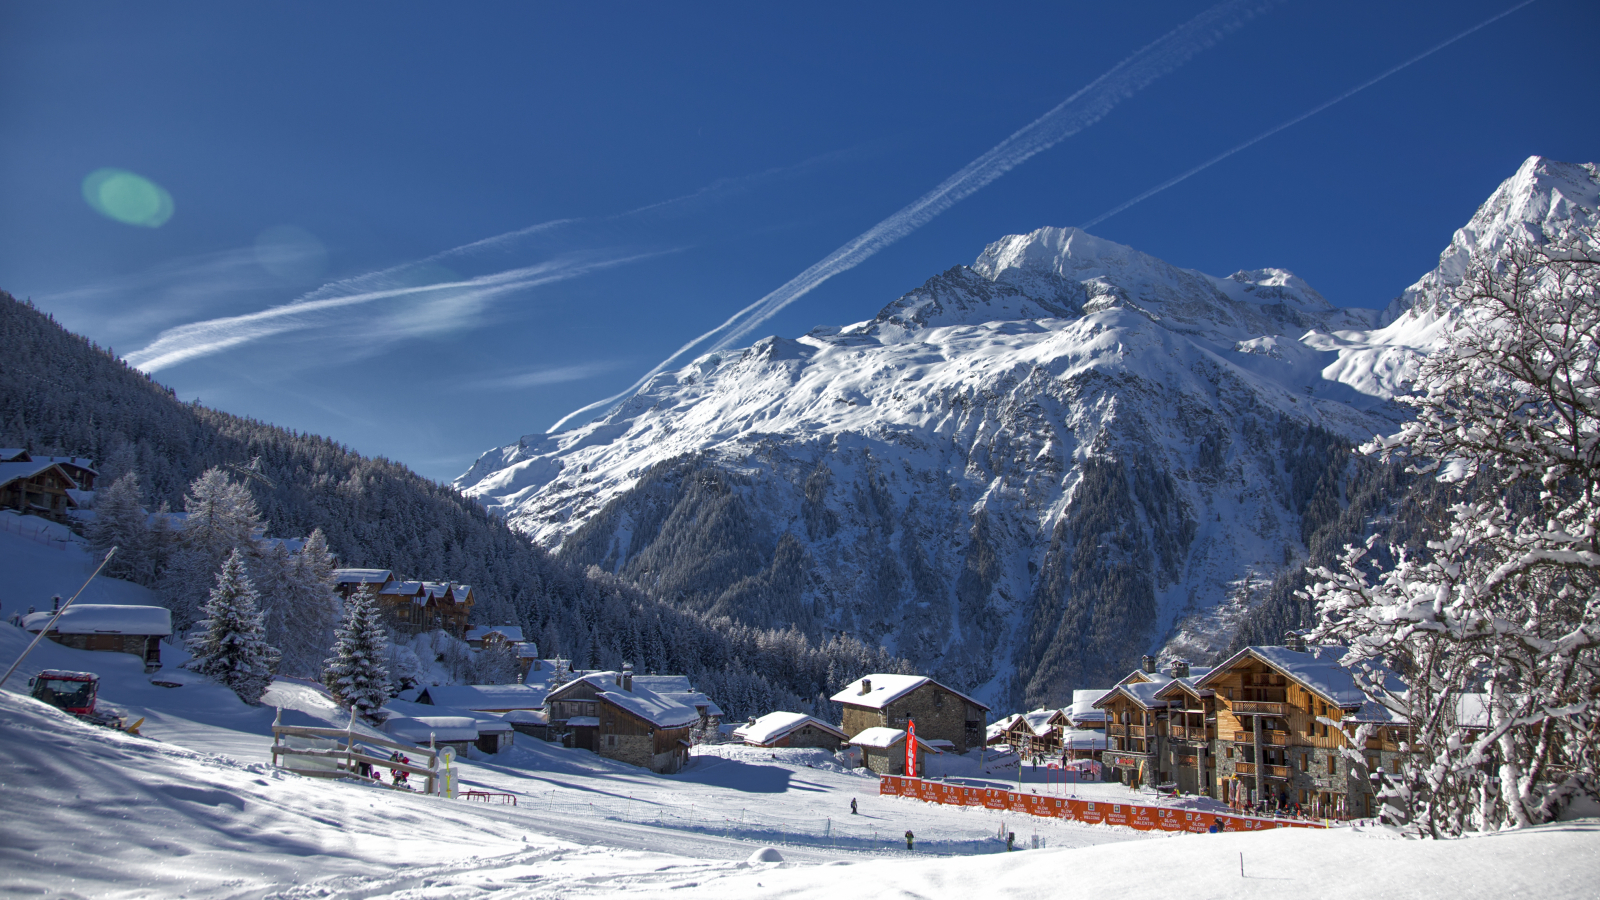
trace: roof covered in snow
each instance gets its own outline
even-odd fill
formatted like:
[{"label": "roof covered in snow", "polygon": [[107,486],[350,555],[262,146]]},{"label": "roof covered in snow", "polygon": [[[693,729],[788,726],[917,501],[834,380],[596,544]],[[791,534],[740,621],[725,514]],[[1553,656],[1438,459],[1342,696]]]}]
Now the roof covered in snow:
[{"label": "roof covered in snow", "polygon": [[543,725],[548,724],[548,714],[540,710],[523,710],[519,709],[506,712],[503,717],[506,722],[517,724],[530,724]]},{"label": "roof covered in snow", "polygon": [[861,707],[880,709],[930,682],[946,692],[953,694],[982,709],[989,710],[988,706],[975,699],[924,676],[875,673],[856,680],[831,698],[834,702]]},{"label": "roof covered in snow", "polygon": [[1129,684],[1120,684],[1095,702],[1097,706],[1103,709],[1114,697],[1120,696],[1128,698],[1141,707],[1147,709],[1163,708],[1167,705],[1165,701],[1156,699],[1156,694],[1166,688],[1171,679],[1160,682],[1148,682]]},{"label": "roof covered in snow", "polygon": [[[68,607],[56,624],[54,631],[60,634],[118,634],[152,636],[169,636],[172,632],[170,611],[163,607],[104,604],[75,604]],[[37,633],[48,625],[53,613],[47,611],[29,614],[23,618],[23,628]]]},{"label": "roof covered in snow", "polygon": [[503,636],[507,641],[520,642],[524,641],[523,633],[520,626],[512,625],[477,625],[467,629],[466,636],[467,641],[483,640],[488,634],[497,633]]},{"label": "roof covered in snow", "polygon": [[733,731],[734,737],[742,739],[747,743],[762,746],[771,744],[809,724],[836,736],[842,740],[848,736],[841,729],[806,714],[787,712],[772,712],[757,719],[752,723],[741,726]]},{"label": "roof covered in snow", "polygon": [[476,719],[462,716],[430,716],[422,717],[392,716],[383,723],[383,730],[394,737],[416,744],[427,744],[430,739],[440,742],[476,741],[479,736],[479,728]]},{"label": "roof covered in snow", "polygon": [[1063,747],[1078,750],[1107,749],[1107,737],[1103,732],[1092,730],[1068,729],[1063,732],[1062,739]]},{"label": "roof covered in snow", "polygon": [[865,729],[848,742],[853,745],[883,749],[903,742],[906,734],[905,730],[880,726]]},{"label": "roof covered in snow", "polygon": [[31,458],[25,449],[19,448],[0,448],[0,462],[6,462],[27,461]]},{"label": "roof covered in snow", "polygon": [[[658,691],[661,695],[684,705],[696,708],[697,710],[704,709],[706,715],[720,718],[725,713],[707,695],[701,692],[693,691],[686,692]],[[637,687],[638,681],[636,676],[635,684]]]},{"label": "roof covered in snow", "polygon": [[57,468],[63,478],[68,481],[70,487],[75,488],[79,486],[64,469],[60,469],[55,463],[35,461],[27,462],[8,462],[0,463],[0,485],[6,484],[15,480],[29,478],[51,468]]},{"label": "roof covered in snow", "polygon": [[383,584],[393,579],[391,570],[381,569],[345,568],[333,570],[334,581],[339,584]]},{"label": "roof covered in snow", "polygon": [[1094,703],[1107,693],[1108,689],[1097,688],[1074,690],[1072,702],[1066,711],[1069,718],[1074,721],[1104,721],[1105,715],[1104,710],[1095,707]]},{"label": "roof covered in snow", "polygon": [[[1242,649],[1203,676],[1195,677],[1195,687],[1208,687],[1223,673],[1248,658],[1255,658],[1329,703],[1347,709],[1357,709],[1367,702],[1367,696],[1358,688],[1350,671],[1341,664],[1347,652],[1347,648],[1335,645],[1313,645],[1304,651],[1294,650],[1284,646],[1250,646]],[[1403,686],[1396,675],[1383,668],[1381,672],[1387,685],[1398,692]]]},{"label": "roof covered in snow", "polygon": [[423,689],[418,696],[419,703],[481,711],[507,711],[515,709],[538,709],[544,705],[547,691],[524,683],[509,685],[465,685],[431,686]]},{"label": "roof covered in snow", "polygon": [[644,675],[634,674],[634,684],[659,693],[688,693],[696,691],[688,676],[682,675],[662,675],[656,674]]},{"label": "roof covered in snow", "polygon": [[1012,718],[1010,730],[1015,730],[1018,724],[1025,728],[1035,736],[1043,737],[1052,731],[1051,720],[1060,711],[1055,709],[1038,709]]},{"label": "roof covered in snow", "polygon": [[677,728],[692,725],[700,719],[697,710],[635,684],[633,691],[626,691],[616,688],[600,692],[597,698],[604,703],[608,703],[628,712],[658,728]]},{"label": "roof covered in snow", "polygon": [[986,740],[993,740],[1003,735],[1009,728],[1011,724],[1020,718],[1020,714],[1012,714],[1002,718],[987,726],[986,731]]}]

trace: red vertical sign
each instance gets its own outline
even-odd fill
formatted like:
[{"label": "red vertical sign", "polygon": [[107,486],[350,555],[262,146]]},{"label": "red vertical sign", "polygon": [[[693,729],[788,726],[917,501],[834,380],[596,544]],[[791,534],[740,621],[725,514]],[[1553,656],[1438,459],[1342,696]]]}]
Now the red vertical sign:
[{"label": "red vertical sign", "polygon": [[908,719],[908,726],[906,740],[906,755],[904,771],[908,777],[916,777],[917,773],[916,766],[916,741],[914,720]]}]

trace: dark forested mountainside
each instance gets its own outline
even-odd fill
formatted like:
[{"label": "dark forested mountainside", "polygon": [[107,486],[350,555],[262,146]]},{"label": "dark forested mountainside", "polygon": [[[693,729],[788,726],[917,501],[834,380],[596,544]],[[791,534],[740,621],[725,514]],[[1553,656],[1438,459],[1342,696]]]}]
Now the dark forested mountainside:
[{"label": "dark forested mountainside", "polygon": [[304,434],[177,400],[171,391],[31,306],[0,291],[0,444],[45,454],[86,456],[98,461],[106,485],[124,472],[138,472],[149,505],[182,509],[184,490],[209,467],[260,460],[260,470],[274,485],[250,484],[269,534],[298,537],[320,527],[342,565],[390,568],[402,577],[448,580],[472,584],[480,601],[474,613],[478,621],[520,623],[548,655],[565,655],[582,667],[617,667],[631,661],[641,670],[688,673],[733,716],[793,707],[827,712],[825,696],[867,671],[903,670],[904,662],[847,638],[821,643],[795,630],[764,629],[734,623],[711,607],[681,609],[594,569],[555,559],[453,489],[434,483],[387,459],[365,457],[328,438]]}]

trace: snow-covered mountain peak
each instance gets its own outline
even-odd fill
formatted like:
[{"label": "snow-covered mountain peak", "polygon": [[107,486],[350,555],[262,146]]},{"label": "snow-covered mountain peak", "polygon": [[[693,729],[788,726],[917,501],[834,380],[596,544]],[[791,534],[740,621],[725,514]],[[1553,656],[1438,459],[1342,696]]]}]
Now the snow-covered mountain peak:
[{"label": "snow-covered mountain peak", "polygon": [[1381,314],[1379,324],[1388,325],[1412,309],[1432,309],[1461,284],[1473,256],[1495,255],[1514,239],[1540,242],[1559,237],[1576,227],[1592,228],[1600,223],[1600,168],[1593,163],[1567,163],[1531,155],[1510,178],[1506,179],[1479,208],[1468,224],[1456,231],[1449,246],[1441,253],[1438,265],[1397,297]]}]

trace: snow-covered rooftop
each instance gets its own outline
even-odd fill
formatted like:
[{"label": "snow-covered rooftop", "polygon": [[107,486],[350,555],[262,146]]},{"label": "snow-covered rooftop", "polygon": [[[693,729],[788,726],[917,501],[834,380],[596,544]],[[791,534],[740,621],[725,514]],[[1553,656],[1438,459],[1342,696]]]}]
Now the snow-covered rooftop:
[{"label": "snow-covered rooftop", "polygon": [[993,740],[1003,735],[1009,728],[1011,724],[1020,718],[1020,714],[1009,714],[986,727],[986,740]]},{"label": "snow-covered rooftop", "polygon": [[431,686],[423,689],[418,696],[418,702],[439,706],[459,708],[482,711],[506,711],[516,709],[537,709],[543,706],[546,698],[546,691],[527,684],[508,685],[463,685]]},{"label": "snow-covered rooftop", "polygon": [[491,633],[497,633],[503,636],[507,641],[520,642],[524,641],[523,633],[521,627],[516,625],[477,625],[468,629],[466,633],[466,641],[482,640]]},{"label": "snow-covered rooftop", "polygon": [[543,725],[548,724],[548,714],[540,710],[525,710],[519,709],[506,712],[503,717],[506,722],[517,724],[530,724]]},{"label": "snow-covered rooftop", "polygon": [[841,729],[806,714],[787,712],[772,712],[757,719],[752,723],[741,726],[733,731],[733,736],[753,745],[768,745],[809,724],[835,735],[842,740],[848,737]]},{"label": "snow-covered rooftop", "polygon": [[853,745],[882,749],[903,742],[906,734],[905,730],[879,726],[866,729],[850,739],[849,743]]},{"label": "snow-covered rooftop", "polygon": [[[8,462],[0,463],[0,484],[5,484],[18,479],[29,478],[58,465],[50,462],[29,461],[27,462]],[[62,477],[68,481],[70,487],[77,488],[78,484],[62,469],[58,469]]]},{"label": "snow-covered rooftop", "polygon": [[975,699],[924,676],[875,673],[856,680],[831,698],[834,702],[867,708],[880,709],[928,683],[932,683],[982,709],[989,710],[988,706]]},{"label": "snow-covered rooftop", "polygon": [[392,579],[392,571],[385,569],[346,568],[333,570],[334,581],[339,584],[383,584]]},{"label": "snow-covered rooftop", "polygon": [[[1248,657],[1255,658],[1295,681],[1331,704],[1348,709],[1356,709],[1366,703],[1367,697],[1357,686],[1350,672],[1341,663],[1347,651],[1345,647],[1333,645],[1315,645],[1301,651],[1282,646],[1252,646],[1244,648],[1203,676],[1195,676],[1194,683],[1197,688],[1205,688],[1223,673]],[[1386,683],[1395,691],[1402,687],[1398,678],[1385,670]]]},{"label": "snow-covered rooftop", "polygon": [[[63,613],[53,630],[60,634],[119,634],[153,636],[169,636],[172,632],[170,611],[162,607],[103,604],[73,604]],[[53,614],[47,611],[26,615],[23,620],[23,628],[36,632],[47,626]]]},{"label": "snow-covered rooftop", "polygon": [[1103,732],[1091,730],[1068,729],[1063,732],[1062,739],[1063,747],[1078,750],[1107,749],[1107,737]]},{"label": "snow-covered rooftop", "polygon": [[688,693],[696,691],[687,675],[661,675],[657,674],[645,675],[635,674],[634,679],[634,684],[659,693]]},{"label": "snow-covered rooftop", "polygon": [[476,719],[462,716],[432,716],[420,717],[394,716],[383,722],[383,731],[401,740],[421,745],[427,744],[430,739],[440,742],[451,742],[476,741],[479,736],[479,728]]},{"label": "snow-covered rooftop", "polygon": [[1172,679],[1168,678],[1160,682],[1146,682],[1131,684],[1121,684],[1096,701],[1096,705],[1102,708],[1115,696],[1125,696],[1144,708],[1153,709],[1163,708],[1167,705],[1165,701],[1156,699],[1156,694],[1166,688]]},{"label": "snow-covered rooftop", "polygon": [[597,697],[603,702],[612,704],[642,719],[659,728],[676,728],[691,725],[700,720],[698,711],[640,686],[635,682],[632,692],[615,689],[600,692]]}]

